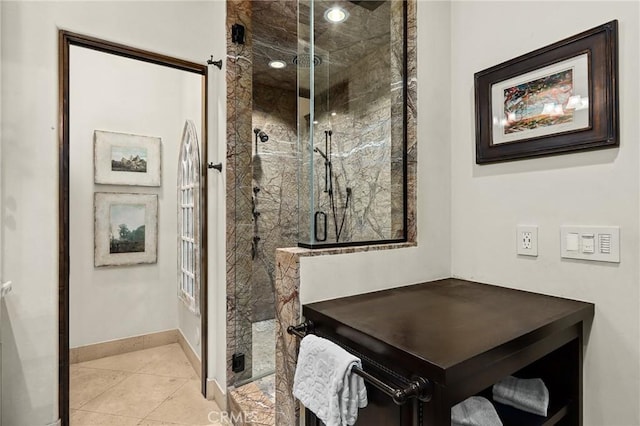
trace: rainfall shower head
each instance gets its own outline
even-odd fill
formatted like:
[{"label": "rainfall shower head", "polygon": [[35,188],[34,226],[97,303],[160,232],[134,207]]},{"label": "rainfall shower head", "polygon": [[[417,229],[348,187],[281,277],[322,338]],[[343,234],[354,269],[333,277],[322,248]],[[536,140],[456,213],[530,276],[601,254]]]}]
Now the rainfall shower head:
[{"label": "rainfall shower head", "polygon": [[310,68],[312,61],[314,66],[318,66],[322,64],[323,61],[321,57],[317,55],[311,56],[310,54],[305,52],[295,56],[292,61],[294,65],[296,65],[301,68]]}]

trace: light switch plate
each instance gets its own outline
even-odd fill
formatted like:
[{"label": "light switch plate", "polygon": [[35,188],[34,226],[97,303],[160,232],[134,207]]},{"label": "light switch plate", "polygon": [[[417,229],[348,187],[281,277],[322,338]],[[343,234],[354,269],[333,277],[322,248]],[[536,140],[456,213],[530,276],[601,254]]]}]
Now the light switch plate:
[{"label": "light switch plate", "polygon": [[518,255],[531,256],[538,256],[538,230],[537,226],[531,225],[518,225],[516,239],[517,249],[516,251]]},{"label": "light switch plate", "polygon": [[561,257],[564,258],[606,262],[620,263],[620,228],[616,226],[561,226]]}]

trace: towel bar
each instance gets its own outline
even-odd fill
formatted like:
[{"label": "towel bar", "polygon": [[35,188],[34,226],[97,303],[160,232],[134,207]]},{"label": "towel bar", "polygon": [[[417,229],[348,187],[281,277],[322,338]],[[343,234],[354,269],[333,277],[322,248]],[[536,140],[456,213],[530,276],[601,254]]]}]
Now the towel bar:
[{"label": "towel bar", "polygon": [[[407,402],[410,398],[414,397],[422,401],[427,402],[431,400],[433,387],[430,381],[421,377],[417,377],[403,388],[399,389],[391,386],[369,373],[358,367],[354,366],[351,371],[360,376],[366,381],[387,395],[390,396],[397,405],[402,405]],[[307,334],[313,332],[314,324],[310,321],[306,321],[296,326],[289,326],[286,333],[302,338]]]}]

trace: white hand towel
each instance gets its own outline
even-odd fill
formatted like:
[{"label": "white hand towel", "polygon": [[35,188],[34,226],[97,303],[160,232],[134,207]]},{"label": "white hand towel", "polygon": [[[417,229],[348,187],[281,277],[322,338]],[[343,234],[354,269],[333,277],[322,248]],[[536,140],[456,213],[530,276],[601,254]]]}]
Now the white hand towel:
[{"label": "white hand towel", "polygon": [[318,418],[324,422],[326,426],[345,426],[355,424],[358,414],[358,409],[366,407],[367,403],[366,389],[362,378],[350,372],[353,366],[361,367],[361,360],[346,351],[331,341],[313,335],[308,335],[302,339],[294,378],[293,395],[300,400],[305,407],[315,413]]},{"label": "white hand towel", "polygon": [[456,405],[451,408],[451,426],[502,426],[502,423],[494,407],[489,400],[483,397],[475,396],[467,399]]},{"label": "white hand towel", "polygon": [[542,380],[538,378],[534,379],[519,379],[512,376],[508,376],[495,384],[492,389],[493,395],[493,399],[497,402],[514,407],[521,410],[542,416],[547,416],[547,412],[549,403],[549,393],[547,388]]}]

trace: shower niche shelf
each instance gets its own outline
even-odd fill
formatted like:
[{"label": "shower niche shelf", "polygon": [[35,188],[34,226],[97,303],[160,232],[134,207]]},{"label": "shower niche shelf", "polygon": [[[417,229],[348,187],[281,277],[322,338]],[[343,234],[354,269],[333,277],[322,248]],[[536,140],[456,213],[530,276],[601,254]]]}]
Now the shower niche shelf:
[{"label": "shower niche shelf", "polygon": [[[362,356],[364,369],[392,383],[403,384],[400,378],[422,377],[433,382],[433,397],[428,403],[412,399],[404,405],[396,405],[388,396],[367,385],[369,405],[360,411],[356,425],[390,425],[448,426],[451,422],[451,407],[471,396],[480,395],[492,400],[492,384],[509,375],[524,378],[541,377],[549,390],[550,402],[547,417],[534,415],[500,404],[494,405],[505,426],[553,425],[557,423],[572,425],[582,425],[582,366],[583,330],[594,314],[594,304],[455,279],[447,279],[410,286],[305,305],[303,316],[313,323],[316,334],[334,341]],[[323,425],[311,412],[306,411],[306,425]]]}]

